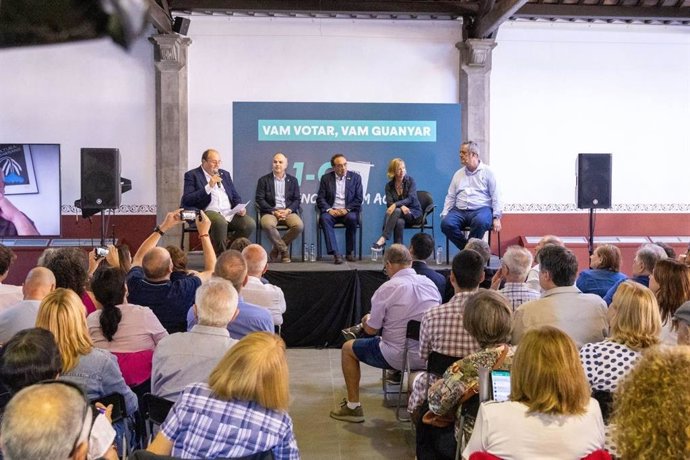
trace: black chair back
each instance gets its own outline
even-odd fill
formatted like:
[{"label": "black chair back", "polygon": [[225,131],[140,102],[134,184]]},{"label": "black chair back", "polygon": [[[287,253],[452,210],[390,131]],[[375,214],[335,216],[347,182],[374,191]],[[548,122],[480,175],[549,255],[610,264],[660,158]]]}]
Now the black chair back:
[{"label": "black chair back", "polygon": [[119,421],[123,419],[128,415],[126,411],[126,405],[125,400],[123,395],[119,393],[114,393],[105,396],[93,399],[91,403],[99,402],[107,407],[109,405],[113,405],[112,416],[112,422],[114,423]]},{"label": "black chair back", "polygon": [[613,395],[610,391],[596,390],[592,390],[592,397],[599,402],[600,407],[603,419],[605,424],[609,424],[609,419],[611,415],[613,406]]},{"label": "black chair back", "polygon": [[154,395],[150,393],[146,393],[143,397],[144,409],[144,413],[147,420],[151,423],[161,425],[164,421],[174,404],[174,402]]},{"label": "black chair back", "polygon": [[421,322],[416,320],[410,320],[407,324],[406,334],[406,338],[419,341],[420,336],[420,332]]},{"label": "black chair back", "polygon": [[427,363],[427,370],[428,372],[437,376],[443,376],[448,367],[450,367],[453,363],[462,358],[443,354],[438,352],[432,351],[429,355]]},{"label": "black chair back", "polygon": [[[426,217],[426,215],[431,213],[435,207],[432,196],[429,192],[425,191],[417,191],[417,197],[423,212],[423,216]],[[424,223],[424,220],[421,222]]]}]

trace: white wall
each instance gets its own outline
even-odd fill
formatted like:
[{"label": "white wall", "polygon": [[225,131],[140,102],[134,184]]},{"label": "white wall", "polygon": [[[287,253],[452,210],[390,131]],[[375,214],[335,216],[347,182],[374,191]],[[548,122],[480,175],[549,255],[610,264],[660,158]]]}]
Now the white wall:
[{"label": "white wall", "polygon": [[[687,176],[690,166],[690,27],[509,23],[501,27],[493,60],[491,116],[491,165],[499,175],[509,211],[572,210],[574,199],[574,166],[577,153],[610,152],[614,154],[613,201],[619,211],[690,211]],[[387,102],[453,103],[458,101],[458,53],[454,44],[461,39],[457,22],[250,18],[192,15],[189,55],[189,166],[197,166],[202,150],[212,146],[220,150],[232,171],[232,101]],[[79,195],[79,148],[84,147],[119,147],[123,158],[122,175],[133,180],[133,190],[123,196],[123,204],[136,213],[155,212],[155,105],[152,45],[143,37],[127,53],[107,39],[69,44],[0,50],[0,143],[62,143],[62,202],[69,206]]]},{"label": "white wall", "polygon": [[141,213],[156,212],[149,205],[155,205],[155,112],[153,50],[146,38],[141,38],[128,52],[106,39],[55,45],[0,49],[0,143],[61,143],[61,171],[63,212],[80,196],[80,148],[85,147],[115,147],[120,149],[122,176],[132,179],[133,189],[121,197],[126,212]]},{"label": "white wall", "polygon": [[454,44],[460,40],[460,26],[457,22],[296,19],[268,19],[192,16],[189,34],[193,41],[189,55],[189,137],[190,167],[198,165],[202,150],[211,147],[216,147],[227,160],[232,155],[232,120],[231,105],[233,101],[356,102],[400,102],[445,103],[458,101],[457,76],[460,58]]},{"label": "white wall", "polygon": [[501,27],[493,57],[491,116],[491,163],[502,179],[504,194],[510,210],[521,211],[574,210],[575,162],[578,153],[613,153],[612,197],[615,211],[659,211],[666,210],[690,212],[690,196],[687,179],[690,166],[690,28],[677,27],[508,23]]}]

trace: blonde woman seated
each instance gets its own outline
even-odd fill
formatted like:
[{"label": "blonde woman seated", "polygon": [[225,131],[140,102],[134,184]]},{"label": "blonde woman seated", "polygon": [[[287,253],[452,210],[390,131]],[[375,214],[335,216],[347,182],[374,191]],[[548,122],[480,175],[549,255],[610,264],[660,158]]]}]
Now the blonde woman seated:
[{"label": "blonde woman seated", "polygon": [[510,401],[483,403],[480,407],[472,436],[462,456],[467,459],[474,452],[487,452],[502,459],[579,459],[593,452],[604,448],[605,431],[599,404],[590,397],[590,389],[579,361],[576,346],[572,339],[559,329],[549,326],[527,331],[516,350],[511,371],[511,388]]},{"label": "blonde woman seated", "polygon": [[383,248],[387,240],[393,235],[394,243],[402,244],[405,224],[413,224],[421,218],[423,212],[417,194],[415,180],[407,174],[404,160],[395,157],[388,165],[387,174],[389,181],[385,186],[386,204],[387,208],[384,220],[383,232],[376,242],[372,245],[372,249],[379,250]]},{"label": "blonde woman seated", "polygon": [[[512,315],[512,309],[506,298],[495,291],[481,290],[466,300],[463,319],[463,324],[468,333],[479,342],[481,350],[455,362],[444,374],[442,380],[436,381],[428,391],[429,408],[433,413],[441,416],[455,413],[455,439],[460,440],[460,414],[462,407],[459,403],[466,390],[474,387],[478,388],[479,382],[478,367],[493,368],[497,361],[503,357],[499,369],[510,369],[514,348],[506,345],[510,338]],[[475,417],[469,415],[464,422],[464,433],[466,440],[471,435]]]},{"label": "blonde woman seated", "polygon": [[119,393],[124,396],[127,414],[134,414],[138,409],[137,397],[127,385],[124,380],[115,357],[107,351],[94,347],[92,340],[88,333],[84,308],[80,298],[70,289],[58,288],[46,296],[40,304],[35,326],[51,331],[55,337],[63,364],[62,372],[59,378],[71,381],[83,387],[90,401],[114,393]]},{"label": "blonde woman seated", "polygon": [[613,435],[621,460],[690,459],[690,422],[688,418],[690,411],[690,346],[676,346],[674,347],[655,347],[646,352],[631,372],[619,385],[614,398]]},{"label": "blonde woman seated", "polygon": [[156,454],[187,458],[227,458],[241,457],[271,450],[276,460],[300,458],[293,430],[292,421],[287,412],[289,398],[288,389],[288,372],[284,343],[279,336],[265,332],[256,332],[246,336],[229,350],[211,373],[207,383],[198,383],[187,386],[173,407],[148,450]]},{"label": "blonde woman seated", "polygon": [[609,308],[610,336],[605,341],[585,344],[580,351],[580,358],[592,390],[611,392],[615,390],[620,380],[631,371],[644,349],[660,343],[661,319],[657,302],[651,290],[638,283],[626,280],[618,287]]},{"label": "blonde woman seated", "polygon": [[665,259],[657,262],[654,267],[652,274],[649,278],[649,287],[656,297],[660,310],[662,323],[661,342],[667,345],[673,345],[677,344],[678,338],[678,331],[677,324],[673,324],[673,316],[676,310],[685,302],[690,300],[690,267],[680,262],[670,259]]}]

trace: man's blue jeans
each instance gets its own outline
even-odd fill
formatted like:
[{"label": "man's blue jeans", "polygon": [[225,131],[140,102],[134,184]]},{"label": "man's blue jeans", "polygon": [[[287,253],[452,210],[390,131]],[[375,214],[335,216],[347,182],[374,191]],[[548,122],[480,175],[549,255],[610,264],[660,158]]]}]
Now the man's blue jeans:
[{"label": "man's blue jeans", "polygon": [[489,207],[484,207],[474,210],[460,210],[453,207],[441,222],[441,230],[453,244],[461,250],[465,247],[467,240],[461,230],[469,225],[470,231],[469,238],[483,238],[484,234],[492,227],[492,209]]}]

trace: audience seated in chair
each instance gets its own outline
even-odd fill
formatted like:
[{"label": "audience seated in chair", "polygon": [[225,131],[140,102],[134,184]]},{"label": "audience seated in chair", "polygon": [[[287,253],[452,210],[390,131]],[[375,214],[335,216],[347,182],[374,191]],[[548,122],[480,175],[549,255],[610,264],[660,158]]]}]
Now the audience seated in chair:
[{"label": "audience seated in chair", "polygon": [[611,287],[623,280],[627,279],[626,275],[620,272],[621,253],[617,246],[609,244],[605,244],[597,247],[590,257],[590,269],[585,270],[580,273],[576,281],[576,286],[584,293],[591,293],[596,294],[603,298]]},{"label": "audience seated in chair", "polygon": [[[634,257],[632,265],[631,279],[647,287],[649,286],[649,278],[653,271],[654,267],[658,261],[667,258],[665,251],[660,247],[654,244],[642,244],[637,250]],[[613,296],[618,286],[624,280],[620,280],[610,288],[604,297],[604,300],[609,306],[612,301]]]},{"label": "audience seated in chair", "polygon": [[656,297],[661,314],[662,323],[661,342],[667,345],[675,345],[678,341],[678,330],[677,326],[673,321],[673,316],[676,310],[685,302],[690,300],[690,267],[682,263],[672,259],[665,259],[657,262],[649,279],[649,286]]},{"label": "audience seated in chair", "polygon": [[[441,379],[435,382],[428,391],[429,409],[434,416],[445,417],[449,425],[455,422],[455,440],[460,441],[462,435],[468,440],[473,430],[476,413],[468,414],[462,423],[463,399],[469,389],[479,390],[479,368],[497,369],[510,369],[514,350],[508,343],[512,321],[512,312],[506,298],[494,291],[481,290],[468,297],[464,307],[464,329],[480,344],[480,349],[473,353],[466,355],[448,368]],[[423,451],[418,443],[418,459],[429,458]],[[455,444],[451,452],[455,452]]]},{"label": "audience seated in chair", "polygon": [[0,244],[0,311],[4,310],[5,308],[22,300],[22,291],[21,286],[16,286],[2,283],[9,276],[9,271],[12,264],[16,259],[16,255],[11,249],[4,245]]},{"label": "audience seated in chair", "polygon": [[173,334],[162,339],[154,351],[151,381],[151,392],[155,395],[175,402],[186,385],[206,380],[209,374],[223,356],[238,341],[230,337],[227,326],[237,316],[238,295],[231,283],[223,279],[214,277],[197,289],[193,311],[198,323],[192,327],[189,332]]},{"label": "audience seated in chair", "polygon": [[418,274],[428,277],[437,287],[441,296],[443,296],[446,290],[446,280],[444,276],[428,266],[426,261],[430,258],[434,251],[434,241],[431,235],[424,233],[416,233],[411,239],[409,249],[412,259],[412,269]]},{"label": "audience seated in chair", "polygon": [[44,380],[55,379],[62,371],[62,361],[53,335],[50,331],[39,328],[29,328],[20,331],[4,344],[0,358],[0,381],[6,390],[12,395],[24,388]]},{"label": "audience seated in chair", "polygon": [[195,292],[202,282],[210,278],[216,264],[216,256],[207,234],[211,224],[202,210],[197,222],[204,255],[204,270],[196,275],[172,280],[173,264],[169,253],[164,248],[156,246],[161,236],[173,227],[182,223],[178,209],[167,214],[165,219],[140,246],[134,257],[131,269],[127,276],[128,300],[134,304],[149,307],[169,333],[186,331],[186,315],[189,308],[193,305]]},{"label": "audience seated in chair", "polygon": [[267,309],[271,314],[274,326],[281,326],[283,323],[283,314],[286,309],[286,302],[285,297],[281,288],[267,283],[263,283],[261,279],[268,269],[268,256],[263,247],[257,244],[253,244],[243,249],[242,254],[247,264],[247,283],[242,289],[242,295],[245,300],[250,303]]},{"label": "audience seated in chair", "polygon": [[[465,304],[468,298],[477,291],[479,284],[484,280],[484,261],[478,253],[469,249],[464,249],[453,257],[450,281],[456,293],[448,303],[432,307],[424,313],[420,331],[420,359],[424,362],[428,361],[429,354],[433,351],[459,358],[469,355],[479,350],[480,344],[463,328]],[[417,374],[413,384],[413,389],[408,404],[408,412],[412,413],[426,400],[426,393],[429,385],[436,381],[436,376],[422,372]]]},{"label": "audience seated in chair", "polygon": [[548,325],[560,328],[574,340],[579,348],[585,343],[602,341],[608,335],[607,308],[603,300],[595,294],[583,294],[574,285],[578,267],[577,259],[571,251],[561,246],[547,245],[539,251],[540,270],[539,275],[541,286],[544,290],[542,298],[522,304],[514,313],[512,343],[518,344],[528,329]]},{"label": "audience seated in chair", "polygon": [[55,277],[51,271],[43,267],[36,267],[29,271],[22,287],[23,296],[22,300],[0,311],[0,345],[7,342],[17,332],[34,326],[39,306],[44,297],[55,289]]},{"label": "audience seated in chair", "polygon": [[[243,301],[242,290],[248,281],[247,263],[240,252],[231,249],[225,251],[219,256],[214,273],[214,277],[218,277],[231,282],[238,295],[238,313],[236,317],[228,326],[228,330],[232,338],[239,340],[249,333],[259,331],[274,332],[273,320],[269,311],[265,308]],[[187,311],[187,326],[189,331],[197,322],[192,307]]]},{"label": "audience seated in chair", "polygon": [[484,263],[485,277],[479,287],[487,289],[491,287],[491,280],[494,273],[489,267],[489,265],[491,258],[491,248],[487,242],[480,238],[470,238],[465,246],[465,249],[470,249],[480,254]]},{"label": "audience seated in chair", "polygon": [[464,459],[477,451],[485,451],[504,459],[548,458],[579,459],[594,451],[604,448],[605,434],[601,412],[597,401],[590,397],[590,390],[573,340],[561,330],[549,326],[529,330],[524,336],[515,353],[511,369],[511,388],[509,401],[484,403],[480,406],[472,435],[463,454]]},{"label": "audience seated in chair", "polygon": [[[427,310],[441,303],[441,298],[436,285],[426,277],[418,274],[411,268],[412,258],[407,248],[399,244],[393,244],[384,254],[384,267],[390,279],[378,288],[371,299],[371,313],[362,317],[362,325],[365,332],[373,337],[349,340],[344,343],[341,352],[342,368],[347,390],[347,396],[342,402],[339,408],[330,412],[330,416],[338,420],[359,423],[364,422],[364,416],[360,401],[360,362],[377,368],[402,370],[405,363],[402,362],[403,348],[406,341],[407,324],[411,320],[419,321]],[[425,369],[425,362],[419,356],[416,347],[412,346],[408,357],[411,369]],[[375,336],[381,330],[381,336]]]},{"label": "audience seated in chair", "polygon": [[551,245],[564,246],[564,244],[558,236],[552,235],[545,235],[538,242],[534,249],[534,261],[537,262],[529,271],[526,282],[530,289],[540,292],[544,291],[542,290],[539,279],[540,266],[538,262],[539,255],[542,248],[547,245]]},{"label": "audience seated in chair", "polygon": [[151,310],[145,307],[128,303],[126,297],[125,274],[118,268],[104,268],[97,269],[92,279],[91,288],[97,301],[97,311],[88,316],[87,321],[90,335],[96,347],[110,351],[116,356],[125,381],[131,387],[138,386],[150,380],[151,374],[151,359],[156,346],[168,333]]},{"label": "audience seated in chair", "polygon": [[49,258],[45,265],[54,275],[56,279],[56,287],[70,289],[76,293],[80,298],[84,307],[87,316],[95,310],[95,304],[86,289],[88,282],[88,256],[86,252],[78,248],[60,248]]},{"label": "audience seated in chair", "polygon": [[644,354],[635,367],[619,385],[614,397],[613,438],[621,459],[690,459],[690,425],[688,421],[690,408],[690,346],[676,346],[674,347],[654,347]]},{"label": "audience seated in chair", "polygon": [[[46,460],[61,459],[84,460],[88,458],[102,458],[106,460],[118,460],[118,455],[111,443],[102,444],[109,426],[102,414],[94,420],[91,406],[80,389],[64,382],[52,381],[26,387],[17,393],[8,404],[2,419],[0,443],[5,460]],[[101,443],[96,442],[97,438],[92,436],[97,431],[101,432]],[[110,437],[115,435],[110,431]]]},{"label": "audience seated in chair", "polygon": [[[275,458],[296,460],[300,457],[292,426],[292,421],[287,411],[289,401],[288,386],[288,370],[284,343],[280,337],[270,333],[260,332],[248,335],[228,351],[211,373],[207,383],[198,383],[188,386],[172,409],[148,450],[154,453],[190,458],[240,457],[272,449]],[[202,418],[209,423],[189,423]]]},{"label": "audience seated in chair", "polygon": [[525,281],[528,273],[532,264],[532,256],[526,248],[516,245],[508,247],[501,261],[501,267],[493,276],[491,282],[491,289],[498,290],[502,282],[504,282],[503,287],[498,291],[509,300],[513,311],[526,302],[533,300],[539,299],[541,295],[540,291],[531,289]]},{"label": "audience seated in chair", "polygon": [[44,298],[39,308],[35,326],[51,331],[55,337],[62,358],[63,368],[60,378],[76,383],[84,388],[90,401],[114,393],[120,393],[125,397],[127,413],[132,414],[137,411],[138,405],[136,396],[126,384],[117,363],[117,359],[110,352],[94,347],[88,332],[83,306],[77,295],[70,289],[58,288]]}]

